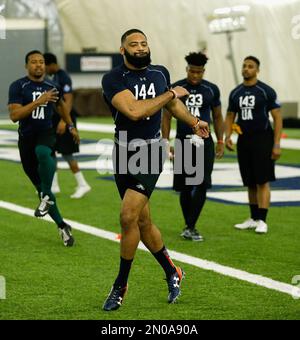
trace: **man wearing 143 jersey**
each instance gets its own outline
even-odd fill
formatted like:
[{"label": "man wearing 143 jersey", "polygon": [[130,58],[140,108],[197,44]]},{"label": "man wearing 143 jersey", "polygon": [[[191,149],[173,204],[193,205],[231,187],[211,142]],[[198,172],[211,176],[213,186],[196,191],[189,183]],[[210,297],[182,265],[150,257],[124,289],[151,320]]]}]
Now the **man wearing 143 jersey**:
[{"label": "man wearing 143 jersey", "polygon": [[[251,217],[243,223],[234,225],[238,229],[254,229],[259,234],[265,234],[268,230],[266,220],[270,203],[270,186],[269,182],[275,181],[275,161],[279,159],[281,154],[280,143],[282,128],[282,119],[280,109],[280,104],[277,99],[277,94],[271,87],[257,79],[260,66],[260,62],[255,56],[250,56],[245,58],[242,71],[244,82],[232,91],[230,95],[228,111],[226,119],[226,146],[229,150],[233,151],[233,144],[231,139],[232,127],[236,117],[240,132],[237,145],[238,160],[241,174],[244,186],[248,187],[248,194]],[[269,118],[269,111],[274,119],[274,127],[273,130]]]}]

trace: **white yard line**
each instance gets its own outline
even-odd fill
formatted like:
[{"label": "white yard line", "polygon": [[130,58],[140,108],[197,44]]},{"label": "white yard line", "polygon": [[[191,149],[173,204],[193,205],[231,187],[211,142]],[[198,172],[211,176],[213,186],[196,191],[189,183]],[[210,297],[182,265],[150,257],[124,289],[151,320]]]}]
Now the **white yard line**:
[{"label": "white yard line", "polygon": [[[108,133],[112,134],[115,130],[115,126],[112,124],[107,124],[89,123],[79,122],[78,125],[78,130],[80,131],[95,132],[104,133]],[[286,139],[282,139],[281,141],[281,145],[283,149],[285,149],[300,150],[300,139],[294,139],[288,138]],[[6,120],[0,120],[0,126],[3,125],[9,125],[9,124],[13,125],[12,121]],[[171,138],[175,138],[176,134],[176,130],[172,129],[170,135]],[[233,140],[236,144],[237,139],[236,135],[233,136]],[[216,138],[214,134],[213,135],[213,136],[216,141]]]},{"label": "white yard line", "polygon": [[[114,133],[115,129],[114,125],[107,124],[87,123],[78,123],[78,130],[81,131],[97,132],[104,133]],[[285,149],[300,150],[300,139],[293,139],[290,138],[286,139],[281,139],[281,145],[283,149]],[[176,134],[176,130],[172,129],[170,133],[170,138],[175,138]],[[237,141],[237,135],[234,135],[232,138],[235,144]],[[214,133],[213,132],[213,137],[216,142],[216,137]]]},{"label": "white yard line", "polygon": [[[292,285],[273,280],[272,279],[233,268],[221,265],[217,263],[205,260],[170,250],[169,252],[171,257],[175,260],[206,270],[215,272],[219,274],[257,285],[266,288],[290,295],[295,298],[300,298],[300,288]],[[70,220],[64,220],[68,223],[72,225],[72,228],[88,234],[112,241],[119,242],[117,238],[117,234]],[[2,208],[17,213],[33,217],[35,211],[8,202],[0,201],[0,208]],[[138,248],[144,251],[149,251],[141,243]],[[53,222],[51,218],[48,216],[44,219],[49,222]]]},{"label": "white yard line", "polygon": [[11,120],[1,119],[0,122],[0,126],[3,125],[13,125],[13,124]]}]

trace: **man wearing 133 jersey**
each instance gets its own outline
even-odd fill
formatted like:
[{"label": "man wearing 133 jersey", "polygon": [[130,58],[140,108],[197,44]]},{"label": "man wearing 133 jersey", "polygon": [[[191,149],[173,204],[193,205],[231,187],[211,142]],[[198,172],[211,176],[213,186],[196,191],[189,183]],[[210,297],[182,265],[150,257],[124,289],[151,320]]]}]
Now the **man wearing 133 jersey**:
[{"label": "man wearing 133 jersey", "polygon": [[19,122],[19,140],[18,145],[22,164],[25,172],[37,190],[41,201],[35,212],[35,217],[43,217],[49,213],[51,217],[56,223],[65,246],[72,246],[74,241],[71,231],[71,227],[64,222],[57,207],[55,197],[51,191],[52,182],[55,171],[55,162],[53,156],[55,141],[55,132],[52,125],[52,118],[55,105],[67,124],[70,131],[77,143],[79,143],[79,136],[65,107],[62,99],[62,95],[56,85],[50,81],[45,80],[45,62],[42,53],[38,51],[32,51],[27,54],[25,59],[28,75],[12,83],[9,89],[9,99],[8,106],[11,120],[14,122]]},{"label": "man wearing 133 jersey", "polygon": [[[211,134],[204,142],[204,179],[202,184],[196,186],[186,185],[186,178],[190,176],[184,172],[181,174],[174,174],[174,190],[180,192],[180,203],[185,222],[185,228],[182,233],[181,236],[188,240],[199,241],[203,241],[203,237],[201,236],[196,228],[196,224],[206,201],[207,189],[211,188],[211,176],[213,169],[215,155],[219,159],[224,155],[223,129],[224,123],[221,110],[220,91],[216,85],[203,79],[206,64],[208,60],[205,54],[201,53],[190,53],[185,59],[187,63],[187,78],[177,82],[172,86],[181,86],[187,89],[189,96],[181,99],[194,116],[210,124],[213,122],[217,140],[216,152]],[[176,138],[183,142],[186,139],[192,137],[192,132],[190,127],[180,121],[177,121],[177,131]],[[166,109],[164,113],[162,126],[163,138],[169,139],[171,126],[171,115]],[[182,152],[181,159],[184,160],[184,152],[175,148],[175,157],[179,157],[179,152]],[[193,145],[194,153],[196,147]]]},{"label": "man wearing 133 jersey", "polygon": [[[260,66],[260,62],[256,57],[250,56],[245,58],[242,71],[244,82],[232,91],[230,95],[228,111],[226,119],[226,146],[229,150],[233,151],[233,144],[231,139],[232,127],[236,117],[240,132],[237,145],[238,160],[241,174],[244,186],[248,187],[249,204],[251,217],[243,223],[234,225],[238,229],[254,229],[259,234],[265,234],[268,230],[266,220],[270,203],[270,187],[269,182],[275,181],[275,161],[279,159],[281,154],[280,143],[282,128],[282,121],[280,109],[280,104],[277,99],[277,94],[271,87],[257,79]],[[274,119],[274,128],[273,130],[269,118],[269,111]]]}]

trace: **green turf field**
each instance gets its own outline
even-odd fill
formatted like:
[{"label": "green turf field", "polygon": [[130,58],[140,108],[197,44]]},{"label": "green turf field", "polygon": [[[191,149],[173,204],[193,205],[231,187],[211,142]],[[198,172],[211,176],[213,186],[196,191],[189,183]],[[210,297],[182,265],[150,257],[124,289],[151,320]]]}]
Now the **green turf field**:
[{"label": "green turf field", "polygon": [[[39,319],[156,320],[247,319],[300,319],[300,302],[285,294],[181,263],[187,275],[182,287],[182,297],[177,305],[167,305],[167,288],[162,270],[151,255],[139,250],[135,259],[129,282],[129,292],[121,309],[112,313],[104,313],[101,308],[117,273],[119,258],[119,247],[117,243],[86,234],[75,230],[76,245],[69,249],[63,247],[54,224],[8,211],[0,208],[0,275],[6,278],[6,300],[0,300],[0,319]],[[182,240],[179,236],[183,223],[177,195],[170,191],[156,190],[151,199],[152,217],[162,232],[167,247],[176,251],[290,284],[293,277],[300,274],[300,259],[299,254],[300,234],[299,227],[300,207],[272,207],[269,216],[270,234],[259,236],[252,231],[239,232],[232,228],[232,224],[243,220],[248,214],[247,207],[230,205],[207,201],[199,226],[205,238],[205,243],[194,243]],[[62,192],[58,196],[58,204],[65,218],[117,233],[120,229],[118,220],[120,202],[114,182],[101,179],[96,171],[85,171],[85,175],[93,189],[85,198],[77,201],[68,199],[74,190],[75,182],[70,172],[61,170],[59,174]],[[34,190],[22,170],[20,164],[0,160],[1,193],[0,200],[34,209],[38,203]],[[280,163],[299,164],[298,151],[288,151],[289,155],[282,159]],[[95,134],[83,133],[81,138],[94,139]]]}]

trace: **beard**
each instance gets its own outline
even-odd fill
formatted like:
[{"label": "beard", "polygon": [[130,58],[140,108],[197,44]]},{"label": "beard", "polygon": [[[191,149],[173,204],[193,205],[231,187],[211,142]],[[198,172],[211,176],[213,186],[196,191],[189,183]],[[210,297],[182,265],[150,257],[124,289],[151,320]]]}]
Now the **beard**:
[{"label": "beard", "polygon": [[33,70],[29,72],[32,77],[38,80],[39,79],[44,76],[45,72],[45,70],[41,69],[37,69]]},{"label": "beard", "polygon": [[44,75],[42,74],[35,74],[34,73],[33,78],[38,79],[39,79]]},{"label": "beard", "polygon": [[247,73],[245,74],[244,72],[242,75],[244,80],[248,81],[254,79],[255,77],[255,75],[250,75]]},{"label": "beard", "polygon": [[142,56],[132,55],[125,49],[125,55],[127,62],[136,68],[141,69],[146,67],[150,65],[151,61],[151,53],[150,51],[146,54]]}]

